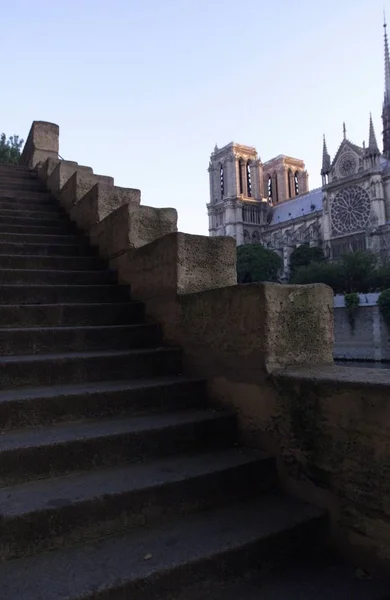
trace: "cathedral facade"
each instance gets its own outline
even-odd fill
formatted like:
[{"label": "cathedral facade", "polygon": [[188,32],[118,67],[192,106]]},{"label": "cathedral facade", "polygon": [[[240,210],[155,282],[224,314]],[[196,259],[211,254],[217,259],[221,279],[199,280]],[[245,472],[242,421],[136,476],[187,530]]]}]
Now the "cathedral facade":
[{"label": "cathedral facade", "polygon": [[309,191],[308,177],[303,160],[282,155],[262,164],[255,148],[233,143],[221,148],[216,147],[211,155],[209,165],[210,189],[210,201],[208,205],[209,229],[210,236],[231,236],[235,238],[237,245],[259,243],[277,252],[283,259],[284,275],[288,276],[290,256],[294,248],[302,244],[321,246],[329,260],[336,260],[347,251],[371,250],[383,257],[390,258],[390,60],[386,23],[385,26],[385,90],[382,115],[383,125],[383,152],[379,149],[371,116],[369,123],[369,142],[360,147],[348,140],[344,124],[343,138],[333,161],[328,152],[324,136],[321,174],[323,187]]}]

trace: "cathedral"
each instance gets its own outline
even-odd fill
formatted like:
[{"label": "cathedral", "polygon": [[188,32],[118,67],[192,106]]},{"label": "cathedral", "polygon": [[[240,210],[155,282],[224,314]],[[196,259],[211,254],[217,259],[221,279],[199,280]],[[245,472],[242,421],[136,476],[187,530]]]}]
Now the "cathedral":
[{"label": "cathedral", "polygon": [[290,255],[294,248],[302,244],[322,247],[326,256],[331,260],[336,260],[347,251],[370,250],[384,257],[390,258],[390,60],[386,22],[384,26],[385,58],[385,89],[382,115],[383,125],[383,153],[379,149],[372,120],[370,116],[368,142],[361,147],[351,142],[346,135],[345,124],[343,138],[333,161],[329,155],[324,137],[321,175],[323,187],[309,191],[308,177],[303,160],[282,155],[262,163],[255,148],[231,142],[222,148],[216,147],[211,155],[209,167],[210,187],[210,201],[207,206],[209,219],[209,236],[231,236],[235,238],[237,245],[258,243],[277,252],[283,258],[284,276],[288,276]]}]

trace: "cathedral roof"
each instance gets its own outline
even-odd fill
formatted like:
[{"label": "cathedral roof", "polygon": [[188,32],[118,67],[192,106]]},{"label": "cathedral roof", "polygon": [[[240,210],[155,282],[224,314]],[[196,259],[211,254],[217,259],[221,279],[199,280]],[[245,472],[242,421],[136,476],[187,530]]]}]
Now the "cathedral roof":
[{"label": "cathedral roof", "polygon": [[323,197],[322,188],[317,188],[305,194],[298,196],[293,199],[277,204],[273,209],[273,216],[270,225],[275,225],[310,214],[323,209]]}]

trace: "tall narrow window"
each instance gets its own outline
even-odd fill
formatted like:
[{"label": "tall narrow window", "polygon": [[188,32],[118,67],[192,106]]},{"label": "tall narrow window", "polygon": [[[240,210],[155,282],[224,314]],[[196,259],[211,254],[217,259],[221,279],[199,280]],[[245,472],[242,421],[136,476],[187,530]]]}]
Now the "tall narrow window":
[{"label": "tall narrow window", "polygon": [[287,174],[288,180],[288,198],[292,198],[292,182],[293,176],[292,178],[292,173],[291,169],[289,169]]},{"label": "tall narrow window", "polygon": [[243,162],[241,158],[239,161],[239,194],[243,194]]},{"label": "tall narrow window", "polygon": [[273,194],[272,179],[270,174],[268,177],[268,200],[272,202],[273,198]]},{"label": "tall narrow window", "polygon": [[248,197],[252,197],[252,188],[251,177],[250,164],[249,160],[246,164],[246,168],[247,186],[247,195]]},{"label": "tall narrow window", "polygon": [[277,173],[275,172],[273,176],[273,201],[274,203],[278,203],[279,202],[278,191],[278,184]]},{"label": "tall narrow window", "polygon": [[299,185],[298,172],[295,172],[294,178],[295,194],[296,196],[299,195]]},{"label": "tall narrow window", "polygon": [[221,162],[220,167],[220,189],[221,199],[225,198],[224,197],[224,168]]}]

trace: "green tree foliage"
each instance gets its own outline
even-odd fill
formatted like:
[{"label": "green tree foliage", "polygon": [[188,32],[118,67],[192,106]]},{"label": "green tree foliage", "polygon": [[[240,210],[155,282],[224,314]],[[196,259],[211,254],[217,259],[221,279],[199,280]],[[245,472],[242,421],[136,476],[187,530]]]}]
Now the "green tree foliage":
[{"label": "green tree foliage", "polygon": [[15,165],[19,163],[19,159],[21,152],[21,148],[25,140],[20,140],[18,135],[11,136],[7,139],[5,132],[0,135],[0,165]]},{"label": "green tree foliage", "polygon": [[283,265],[282,260],[276,252],[265,248],[260,244],[250,244],[237,247],[237,274],[239,283],[248,283],[266,281],[278,281],[278,277]]},{"label": "green tree foliage", "polygon": [[317,263],[313,262],[306,266],[303,266],[296,269],[291,278],[291,283],[296,284],[303,284],[301,285],[316,283],[323,283],[330,286],[337,293],[343,286],[343,282],[340,270],[339,265],[335,263]]},{"label": "green tree foliage", "polygon": [[297,268],[308,265],[312,263],[322,263],[325,259],[323,250],[319,247],[311,247],[307,244],[303,244],[303,245],[296,247],[291,254],[290,259],[290,269],[293,274]]},{"label": "green tree foliage", "polygon": [[387,326],[390,331],[390,289],[386,289],[381,292],[377,303],[380,309],[381,314],[385,321]]},{"label": "green tree foliage", "polygon": [[390,266],[379,266],[376,256],[369,252],[358,251],[345,254],[340,261],[333,263],[312,263],[303,267],[298,267],[292,276],[292,283],[302,284],[315,283],[324,283],[332,287],[335,293],[349,294],[355,292],[366,293],[381,286],[379,276],[387,274],[390,278]]}]

